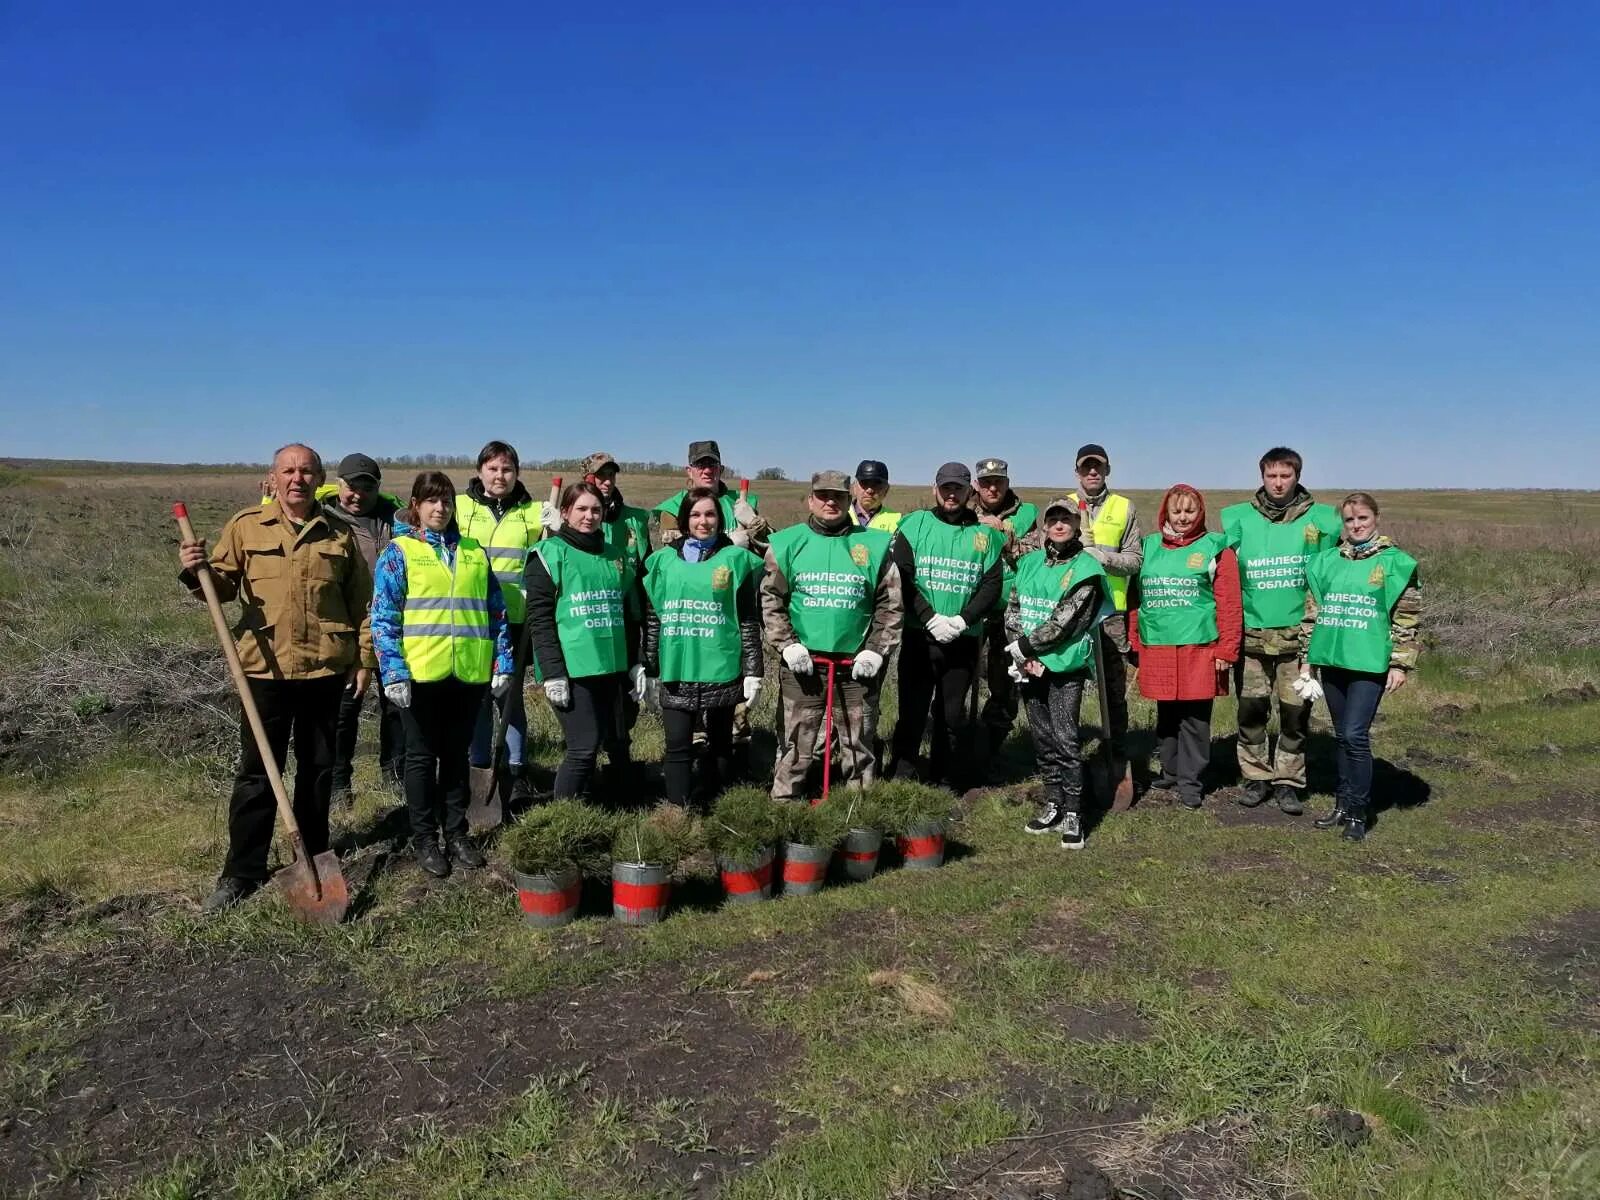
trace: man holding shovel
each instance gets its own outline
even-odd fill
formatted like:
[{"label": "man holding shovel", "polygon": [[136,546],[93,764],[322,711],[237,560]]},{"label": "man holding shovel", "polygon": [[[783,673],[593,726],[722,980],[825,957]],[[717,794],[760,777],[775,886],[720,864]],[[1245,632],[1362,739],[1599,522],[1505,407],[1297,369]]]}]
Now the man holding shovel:
[{"label": "man holding shovel", "polygon": [[821,471],[812,476],[807,521],[772,534],[760,589],[763,626],[768,642],[781,658],[780,685],[784,739],[774,771],[773,799],[788,801],[804,800],[806,778],[831,711],[836,718],[831,734],[839,741],[842,778],[866,787],[877,774],[873,751],[884,664],[900,640],[903,611],[899,574],[890,554],[891,536],[886,531],[858,528],[849,512],[850,480],[842,471]]},{"label": "man holding shovel", "polygon": [[[348,526],[333,523],[316,502],[315,491],[325,478],[321,458],[308,446],[293,443],[276,452],[271,473],[274,498],[268,505],[246,509],[230,518],[209,555],[203,538],[180,542],[181,581],[196,595],[202,590],[197,572],[208,564],[220,600],[239,600],[241,616],[234,629],[240,663],[280,772],[292,739],[297,765],[292,806],[309,856],[328,850],[329,805],[339,711],[348,681],[358,696],[364,694],[376,665],[367,613],[372,593],[372,574]],[[229,811],[229,851],[217,887],[202,906],[207,913],[229,909],[259,889],[268,877],[267,862],[274,826],[275,803],[265,764],[249,728],[245,726]]]}]

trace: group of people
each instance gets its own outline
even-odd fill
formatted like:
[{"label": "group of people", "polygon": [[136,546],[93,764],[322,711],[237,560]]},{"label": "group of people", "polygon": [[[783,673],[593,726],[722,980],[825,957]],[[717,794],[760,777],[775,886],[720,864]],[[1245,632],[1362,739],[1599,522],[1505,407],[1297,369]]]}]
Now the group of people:
[{"label": "group of people", "polygon": [[[523,677],[531,672],[561,726],[565,751],[553,785],[557,798],[590,795],[602,751],[625,779],[633,726],[643,705],[661,711],[666,794],[676,804],[711,795],[736,772],[736,748],[776,655],[781,731],[772,796],[803,802],[829,724],[841,783],[910,776],[963,789],[981,781],[980,724],[990,759],[1025,711],[1044,787],[1043,803],[1026,828],[1081,848],[1086,784],[1084,743],[1092,731],[1126,761],[1128,665],[1156,709],[1161,772],[1149,785],[1200,808],[1214,699],[1238,691],[1240,803],[1304,812],[1306,736],[1314,700],[1325,695],[1338,746],[1335,807],[1315,823],[1363,838],[1371,800],[1370,727],[1382,695],[1401,686],[1417,662],[1417,563],[1378,531],[1378,502],[1358,491],[1334,507],[1316,503],[1300,482],[1301,456],[1281,446],[1260,458],[1261,486],[1251,500],[1222,510],[1220,532],[1208,529],[1204,496],[1186,483],[1168,488],[1148,536],[1130,499],[1109,490],[1110,455],[1088,444],[1074,457],[1078,488],[1037,507],[1014,494],[1003,459],[940,466],[926,508],[889,510],[889,468],[877,459],[811,476],[805,521],[778,529],[759,512],[759,495],[728,487],[716,441],[690,443],[684,488],[649,511],[625,503],[612,456],[596,452],[554,501],[536,501],[523,484],[515,448],[490,441],[464,494],[440,471],[419,472],[405,501],[382,491],[381,467],[366,455],[347,455],[330,484],[314,449],[290,444],[276,454],[263,503],[231,517],[213,549],[200,539],[179,546],[185,584],[208,563],[223,597],[242,604],[236,632],[246,673],[280,765],[292,739],[298,764],[293,805],[310,853],[327,848],[329,797],[348,793],[359,711],[377,673],[381,770],[403,783],[417,861],[436,876],[485,862],[466,829],[469,767],[492,768],[497,726],[518,794],[528,798]],[[247,732],[230,807],[230,853],[208,909],[235,905],[265,881],[273,806],[262,762]],[[878,735],[879,700],[893,662],[900,710],[886,747]],[[1090,680],[1102,690],[1110,728],[1086,730],[1079,713]],[[1279,738],[1268,745],[1274,697]],[[980,676],[989,696],[978,714]]]}]

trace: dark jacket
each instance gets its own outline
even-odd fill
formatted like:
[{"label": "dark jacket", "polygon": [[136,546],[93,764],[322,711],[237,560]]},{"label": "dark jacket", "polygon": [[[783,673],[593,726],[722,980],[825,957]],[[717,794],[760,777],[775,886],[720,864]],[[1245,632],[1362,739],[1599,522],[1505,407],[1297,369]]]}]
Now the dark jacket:
[{"label": "dark jacket", "polygon": [[[557,591],[542,559],[535,553],[530,553],[525,575],[528,632],[534,655],[542,680],[569,678],[556,624]],[[625,629],[629,667],[639,663],[640,625],[636,615],[640,610],[643,590],[636,575],[630,585],[632,590],[624,597]],[[605,544],[601,532],[585,535],[564,526],[555,535],[584,553],[600,554]]]},{"label": "dark jacket", "polygon": [[[733,706],[744,701],[743,678],[764,676],[764,664],[761,640],[761,619],[758,588],[761,573],[752,571],[737,593],[736,604],[741,642],[740,673],[731,680],[719,683],[664,681],[661,686],[660,702],[663,709],[695,711]],[[660,617],[641,588],[644,606],[641,657],[647,676],[658,679],[660,671]],[[662,550],[683,557],[685,541],[680,539]],[[734,543],[725,535],[719,535],[711,555]]]},{"label": "dark jacket", "polygon": [[[926,624],[935,614],[931,605],[916,587],[915,572],[915,553],[903,534],[897,531],[892,542],[892,556],[900,576],[906,614],[905,627],[908,633],[913,630],[926,636]],[[982,577],[959,614],[968,627],[978,627],[995,608],[1001,598],[1003,583],[1003,558],[997,560]],[[972,526],[978,524],[977,514],[967,507],[960,508],[952,516],[937,506],[931,510],[937,519],[956,526]]]}]

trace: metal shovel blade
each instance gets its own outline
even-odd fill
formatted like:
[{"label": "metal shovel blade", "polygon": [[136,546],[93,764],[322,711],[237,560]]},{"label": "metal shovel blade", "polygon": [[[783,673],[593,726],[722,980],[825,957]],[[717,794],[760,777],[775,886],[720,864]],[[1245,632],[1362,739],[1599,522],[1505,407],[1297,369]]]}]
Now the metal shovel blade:
[{"label": "metal shovel blade", "polygon": [[280,892],[293,911],[304,920],[320,924],[336,924],[342,921],[350,908],[350,895],[336,854],[331,850],[316,855],[308,862],[302,856],[280,873],[276,881]]},{"label": "metal shovel blade", "polygon": [[492,768],[474,768],[470,769],[469,801],[466,814],[469,827],[474,833],[498,828],[503,822],[503,805],[500,782],[500,773]]}]

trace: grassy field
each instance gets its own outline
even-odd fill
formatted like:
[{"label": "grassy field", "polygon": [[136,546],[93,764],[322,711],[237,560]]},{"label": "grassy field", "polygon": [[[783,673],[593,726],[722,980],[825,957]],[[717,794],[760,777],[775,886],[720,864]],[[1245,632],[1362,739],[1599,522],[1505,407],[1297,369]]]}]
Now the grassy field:
[{"label": "grassy field", "polygon": [[[935,874],[888,870],[873,881],[761,905],[723,909],[706,863],[689,864],[672,917],[651,930],[613,925],[595,888],[588,916],[553,934],[522,925],[503,870],[429,881],[402,854],[394,795],[376,785],[369,744],[358,764],[358,803],[340,826],[358,907],[341,928],[306,930],[270,898],[209,922],[196,909],[220,862],[235,732],[227,687],[203,611],[176,587],[171,500],[186,499],[204,531],[252,500],[254,474],[28,472],[0,476],[0,1179],[3,1196],[278,1197],[1129,1197],[1499,1197],[1589,1199],[1600,1194],[1600,692],[1600,494],[1472,492],[1384,493],[1386,525],[1422,562],[1429,648],[1415,683],[1388,701],[1376,729],[1380,812],[1368,841],[1352,847],[1300,820],[1233,805],[1232,705],[1219,703],[1205,811],[1146,805],[1098,825],[1081,855],[1024,834],[1032,754],[1023,730],[1007,744],[996,787],[963,797],[951,862]],[[1313,742],[1314,812],[1331,789],[1331,739],[1320,711]],[[781,522],[800,514],[803,487],[767,484],[763,508]],[[534,702],[539,762],[560,756],[553,720]],[[678,481],[623,478],[633,503],[655,502]],[[660,755],[659,727],[646,715],[635,738],[642,759]],[[1214,513],[1245,492],[1209,494]]]}]

